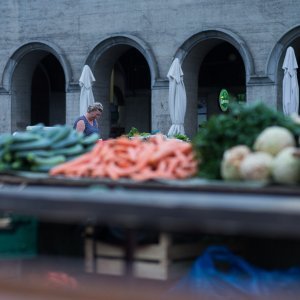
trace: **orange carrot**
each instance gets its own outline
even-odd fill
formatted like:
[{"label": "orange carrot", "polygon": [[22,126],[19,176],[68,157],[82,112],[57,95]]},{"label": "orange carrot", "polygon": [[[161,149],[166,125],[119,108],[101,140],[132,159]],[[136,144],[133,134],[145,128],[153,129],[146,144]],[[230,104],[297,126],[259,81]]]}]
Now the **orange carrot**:
[{"label": "orange carrot", "polygon": [[60,175],[82,177],[108,177],[114,180],[124,177],[136,180],[149,180],[157,178],[164,178],[168,179],[179,178],[184,178],[192,176],[196,173],[198,164],[196,160],[191,145],[185,142],[165,139],[161,134],[150,138],[147,142],[137,138],[133,139],[122,137],[105,141],[98,142],[90,152],[72,161],[60,165],[54,168],[50,172],[51,176]]}]

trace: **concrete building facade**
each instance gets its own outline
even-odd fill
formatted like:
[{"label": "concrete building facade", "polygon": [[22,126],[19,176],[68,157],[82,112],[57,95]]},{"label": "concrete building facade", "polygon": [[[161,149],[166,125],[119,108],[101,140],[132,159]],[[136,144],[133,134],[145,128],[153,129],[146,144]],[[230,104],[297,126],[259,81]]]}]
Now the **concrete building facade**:
[{"label": "concrete building facade", "polygon": [[300,59],[300,1],[296,0],[167,0],[163,1],[119,0],[104,1],[100,0],[0,0],[1,5],[0,66],[0,132],[12,132],[25,129],[27,125],[42,122],[48,125],[72,123],[79,113],[79,101],[80,89],[78,82],[83,66],[88,63],[97,79],[93,89],[95,99],[103,102],[104,110],[100,125],[103,138],[126,132],[133,126],[142,131],[159,130],[166,134],[171,124],[168,106],[168,81],[166,76],[173,59],[178,56],[182,65],[187,96],[187,108],[185,120],[186,133],[192,137],[196,132],[200,121],[220,111],[218,104],[218,94],[223,87],[249,102],[262,101],[282,111],[282,65],[287,46],[293,46],[299,63]]}]

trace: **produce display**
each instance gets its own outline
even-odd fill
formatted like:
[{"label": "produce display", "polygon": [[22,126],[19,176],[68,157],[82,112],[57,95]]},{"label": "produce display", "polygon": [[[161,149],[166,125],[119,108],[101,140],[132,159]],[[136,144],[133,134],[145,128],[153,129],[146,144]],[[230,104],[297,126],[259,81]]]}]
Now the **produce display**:
[{"label": "produce display", "polygon": [[296,156],[299,149],[292,147],[287,147],[280,152],[274,159],[272,169],[273,180],[278,183],[285,184],[295,184],[300,182],[300,157]]},{"label": "produce display", "polygon": [[[263,134],[268,136],[272,136],[272,140],[276,141],[277,147],[282,147],[281,143],[285,145],[293,145],[298,146],[298,138],[300,134],[300,125],[291,118],[271,108],[260,102],[252,104],[246,105],[234,103],[229,108],[228,113],[211,117],[202,127],[192,141],[197,157],[201,162],[199,166],[198,176],[211,179],[221,179],[222,162],[224,153],[231,148],[240,145],[246,146],[253,151],[254,144],[257,138],[267,127],[276,126],[281,127],[280,132],[273,133],[269,131]],[[271,147],[263,145],[260,140],[265,140],[264,136],[256,142],[255,148],[258,150],[265,147]],[[244,149],[234,159],[238,165],[238,162],[244,154]],[[235,172],[226,168],[226,173]],[[227,165],[228,161],[222,164]],[[223,178],[227,179],[228,174]],[[239,174],[234,175],[239,177]]]},{"label": "produce display", "polygon": [[0,171],[16,170],[42,172],[48,172],[52,167],[56,165],[72,159],[90,150],[99,138],[100,137],[96,134],[86,137],[74,130],[69,126],[62,126],[58,125],[53,127],[45,127],[42,125],[32,126],[32,129],[22,132],[17,132],[13,135],[7,134],[0,135]]},{"label": "produce display", "polygon": [[[152,136],[156,134],[159,134],[159,131],[153,133],[141,132],[136,128],[134,127],[132,127],[130,131],[124,136],[127,136],[129,138],[133,138],[138,137],[142,139],[147,139]],[[168,138],[173,138],[184,141],[189,142],[191,142],[190,141],[189,137],[184,134],[176,134],[172,136],[168,136]],[[166,135],[165,137],[167,137]]]},{"label": "produce display", "polygon": [[246,156],[242,162],[241,163],[240,168],[241,178],[245,180],[266,180],[270,178],[272,173],[271,174],[272,168],[273,158],[270,154],[262,152],[253,152]]},{"label": "produce display", "polygon": [[151,133],[145,132],[140,132],[137,128],[133,127],[131,127],[130,131],[125,135],[129,138],[136,137],[136,136],[148,138],[150,135],[151,137]]},{"label": "produce display", "polygon": [[241,163],[246,156],[251,153],[251,151],[249,147],[244,145],[240,145],[231,148],[225,151],[223,157],[221,164],[221,177],[226,180],[238,180],[242,179],[241,175],[240,168]]},{"label": "produce display", "polygon": [[293,185],[300,183],[300,118],[286,116],[260,102],[249,105],[235,103],[229,106],[228,112],[210,118],[202,127],[191,142],[186,135],[177,135],[170,138],[159,133],[155,134],[140,132],[133,126],[128,134],[118,138],[101,141],[96,133],[87,137],[68,126],[45,127],[41,125],[32,126],[28,131],[0,135],[0,171],[7,171],[16,170],[38,172],[49,172],[49,176],[60,176],[82,178],[109,178],[113,180],[124,178],[140,181],[159,179],[185,179],[193,177],[198,177],[208,179],[220,179],[228,181],[262,181]]},{"label": "produce display", "polygon": [[225,151],[221,165],[221,172],[222,178],[226,180],[273,181],[282,184],[296,184],[300,182],[300,159],[297,153],[299,153],[299,148],[295,148],[296,141],[293,135],[285,128],[277,126],[271,126],[262,131],[255,140],[252,152],[246,145],[238,145]]},{"label": "produce display", "polygon": [[257,151],[262,151],[268,153],[272,155],[276,155],[283,149],[287,147],[292,147],[296,146],[296,142],[295,138],[291,132],[287,129],[282,127],[276,126],[272,126],[265,129],[260,133],[253,146],[254,150]]},{"label": "produce display", "polygon": [[172,137],[183,141],[190,142],[190,139],[188,138],[189,137],[183,134],[176,134],[173,136]]},{"label": "produce display", "polygon": [[183,179],[193,176],[197,171],[197,167],[198,163],[195,157],[191,144],[174,139],[167,139],[158,133],[146,140],[135,138],[130,139],[126,137],[122,137],[98,142],[96,146],[90,152],[83,155],[78,158],[55,167],[50,171],[50,175],[54,176],[61,175],[72,177],[88,177],[92,178],[107,177],[116,180],[120,178],[128,178],[140,181],[159,178],[168,179]]}]

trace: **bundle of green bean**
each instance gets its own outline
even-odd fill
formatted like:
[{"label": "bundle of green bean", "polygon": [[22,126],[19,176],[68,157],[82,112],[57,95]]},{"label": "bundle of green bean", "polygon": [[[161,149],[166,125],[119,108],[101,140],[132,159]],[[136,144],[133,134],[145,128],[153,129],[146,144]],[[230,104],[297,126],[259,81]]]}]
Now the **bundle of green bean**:
[{"label": "bundle of green bean", "polygon": [[76,131],[69,126],[58,125],[53,127],[45,127],[42,125],[31,126],[31,129],[23,132],[17,132],[13,135],[7,134],[0,135],[0,171],[17,170],[41,172],[47,172],[56,165],[72,159],[92,149],[94,145],[99,138],[99,134],[93,134],[86,137],[83,134]]}]

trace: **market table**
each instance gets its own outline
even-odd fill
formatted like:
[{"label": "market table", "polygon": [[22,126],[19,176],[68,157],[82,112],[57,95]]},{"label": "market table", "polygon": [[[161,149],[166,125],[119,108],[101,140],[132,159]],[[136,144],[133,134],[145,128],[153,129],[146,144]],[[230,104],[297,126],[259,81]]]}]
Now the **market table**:
[{"label": "market table", "polygon": [[82,180],[68,180],[60,178],[28,179],[12,177],[3,178],[0,187],[0,212],[36,217],[40,220],[54,223],[58,222],[96,226],[102,224],[124,228],[126,233],[126,241],[124,246],[126,265],[125,275],[132,275],[137,232],[141,229],[149,229],[157,231],[223,235],[233,236],[242,235],[257,237],[300,239],[300,192],[298,187],[285,187],[262,185],[257,183],[247,184],[190,181],[182,182],[163,182],[135,183],[128,181],[115,182],[111,181],[102,181],[94,182]]},{"label": "market table", "polygon": [[300,193],[280,193],[274,194],[259,192],[259,188],[245,192],[241,189],[234,192],[225,190],[221,191],[217,189],[198,191],[179,189],[173,191],[169,189],[151,190],[145,188],[131,189],[121,187],[109,188],[103,185],[88,187],[23,186],[25,185],[3,185],[0,189],[0,211],[33,216],[43,219],[68,222],[103,223],[122,226],[126,228],[135,229],[145,227],[162,230],[173,231],[195,231],[211,233],[232,234],[245,234],[292,237],[296,238],[300,237]]}]

